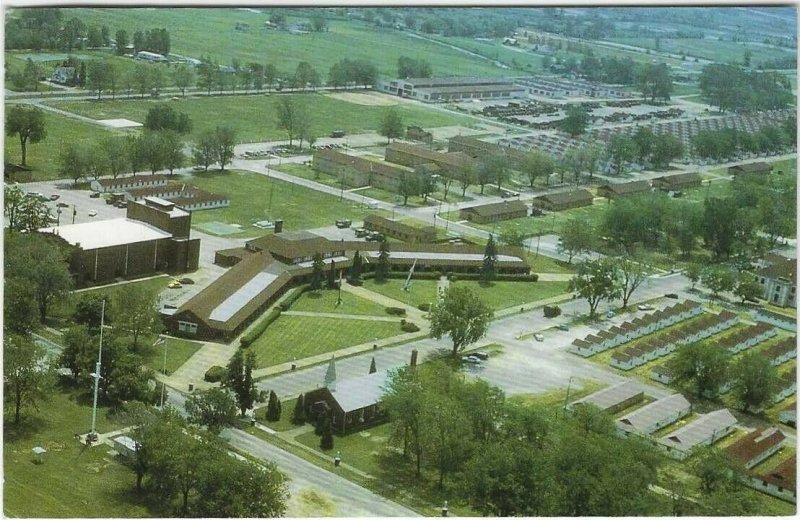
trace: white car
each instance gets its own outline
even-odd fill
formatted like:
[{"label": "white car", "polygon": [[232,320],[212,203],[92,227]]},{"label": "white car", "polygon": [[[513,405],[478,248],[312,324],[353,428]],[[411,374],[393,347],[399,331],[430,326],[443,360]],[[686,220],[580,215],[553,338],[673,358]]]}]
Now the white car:
[{"label": "white car", "polygon": [[88,212],[88,216],[91,217],[95,217],[97,215],[97,211],[95,210],[91,210]]},{"label": "white car", "polygon": [[470,355],[468,356],[462,357],[462,361],[466,363],[475,364],[481,364],[481,360],[474,356]]},{"label": "white car", "polygon": [[544,336],[543,335],[539,333],[535,333],[534,335],[534,339],[537,341],[541,342],[544,340]]},{"label": "white car", "polygon": [[647,304],[641,304],[637,306],[638,310],[643,311],[647,311],[652,310],[655,308],[651,305]]}]

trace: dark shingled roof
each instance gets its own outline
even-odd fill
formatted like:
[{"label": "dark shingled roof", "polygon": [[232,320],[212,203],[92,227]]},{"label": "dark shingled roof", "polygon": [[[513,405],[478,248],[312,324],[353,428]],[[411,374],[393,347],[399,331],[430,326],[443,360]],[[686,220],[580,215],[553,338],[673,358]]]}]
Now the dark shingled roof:
[{"label": "dark shingled roof", "polygon": [[757,476],[763,481],[778,487],[794,491],[796,488],[796,457],[792,456],[768,474],[761,474]]},{"label": "dark shingled roof", "polygon": [[733,166],[728,168],[729,173],[748,173],[769,172],[772,170],[772,166],[765,162],[753,162],[755,163],[750,163],[738,165]]},{"label": "dark shingled roof", "polygon": [[786,437],[780,430],[774,427],[760,428],[748,434],[729,446],[725,450],[729,457],[742,464],[746,464],[761,454],[773,447],[781,443]]},{"label": "dark shingled roof", "polygon": [[702,177],[697,173],[684,173],[682,174],[664,176],[653,179],[654,184],[659,182],[669,186],[673,186],[678,187],[689,184],[698,184],[702,181]]},{"label": "dark shingled roof", "polygon": [[572,191],[548,194],[537,197],[533,200],[540,200],[549,202],[554,205],[558,205],[565,204],[576,201],[587,201],[591,203],[593,200],[593,195],[588,190],[582,189]]},{"label": "dark shingled roof", "polygon": [[649,182],[644,180],[630,182],[610,184],[606,184],[599,187],[598,190],[607,190],[612,192],[617,195],[622,195],[649,191],[651,187]]},{"label": "dark shingled roof", "polygon": [[504,201],[496,203],[474,206],[467,208],[463,208],[462,211],[468,211],[473,212],[480,216],[488,217],[510,213],[515,213],[521,211],[528,211],[528,206],[523,201],[517,200],[510,201]]},{"label": "dark shingled roof", "polygon": [[794,259],[784,258],[776,259],[769,265],[756,271],[756,275],[775,280],[779,278],[791,279],[792,284],[796,284],[796,262]]}]

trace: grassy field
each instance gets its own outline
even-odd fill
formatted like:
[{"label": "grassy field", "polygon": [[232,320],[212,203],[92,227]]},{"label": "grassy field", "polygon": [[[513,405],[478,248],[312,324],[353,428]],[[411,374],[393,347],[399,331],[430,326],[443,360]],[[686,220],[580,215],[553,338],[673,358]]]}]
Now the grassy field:
[{"label": "grassy field", "polygon": [[[59,388],[49,401],[44,402],[36,415],[25,419],[18,428],[5,421],[4,426],[4,495],[3,512],[10,517],[97,517],[101,518],[158,516],[157,512],[149,509],[135,491],[135,473],[109,456],[107,446],[99,446],[87,450],[74,439],[74,433],[88,431],[91,419],[91,405],[83,397],[79,403],[71,392]],[[107,409],[100,406],[97,417],[97,430],[107,432],[120,427],[107,417]],[[41,446],[48,450],[43,457],[43,464],[34,464],[31,450],[35,446]]]},{"label": "grassy field", "polygon": [[[743,62],[745,50],[749,50],[752,55],[751,62],[754,66],[765,61],[788,57],[794,54],[787,49],[777,49],[754,45],[742,42],[723,41],[708,39],[659,38],[660,51],[681,54],[713,60],[722,63],[733,63],[741,65]],[[610,41],[652,49],[656,48],[655,38],[615,38]]]},{"label": "grassy field", "polygon": [[[450,285],[466,286],[477,293],[482,300],[494,310],[498,310],[537,301],[561,294],[567,291],[568,282],[523,282],[497,281],[488,286],[484,286],[476,281],[458,281]],[[374,280],[368,280],[364,281],[364,287],[371,290],[415,307],[423,303],[430,303],[436,300],[437,280],[412,280],[410,291],[403,291],[404,279],[390,279],[380,284]]]},{"label": "grassy field", "polygon": [[98,294],[106,296],[107,301],[113,306],[120,293],[134,286],[154,291],[159,293],[166,288],[172,277],[165,275],[147,279],[106,287],[98,287],[85,290],[78,292],[73,292],[66,297],[56,300],[53,306],[53,311],[48,313],[54,317],[64,319],[71,317],[77,303],[82,297],[91,294]]},{"label": "grassy field", "polygon": [[371,301],[347,292],[342,291],[341,296],[341,305],[337,305],[338,291],[332,290],[323,290],[316,293],[309,291],[304,293],[291,307],[292,311],[318,312],[323,313],[352,314],[365,315],[386,316],[384,307]]},{"label": "grassy field", "polygon": [[267,367],[328,352],[332,352],[343,348],[393,336],[403,334],[398,322],[351,320],[345,322],[335,318],[314,318],[302,316],[281,316],[249,347],[257,352],[259,367]]},{"label": "grassy field", "polygon": [[154,338],[148,338],[148,341],[142,349],[142,353],[144,364],[152,370],[160,372],[164,366],[164,353],[166,347],[166,374],[170,375],[179,368],[193,355],[199,350],[202,344],[178,338],[167,338],[166,345],[153,346]]},{"label": "grassy field", "polygon": [[[124,118],[144,123],[148,109],[168,101],[177,110],[188,114],[193,124],[192,135],[223,125],[234,128],[237,142],[250,142],[288,139],[287,134],[277,126],[276,105],[277,95],[234,96],[190,98],[169,101],[150,99],[88,101],[48,102],[53,106],[94,119]],[[377,130],[387,107],[358,105],[324,95],[310,92],[306,94],[294,94],[295,98],[306,104],[310,112],[311,134],[317,136],[327,136],[334,130],[343,130],[350,134]],[[432,127],[475,123],[474,119],[400,103],[397,109],[405,125]]]},{"label": "grassy field", "polygon": [[[378,68],[381,75],[396,77],[398,57],[405,55],[428,61],[436,75],[449,75],[502,76],[508,72],[485,61],[437,44],[413,37],[394,29],[380,28],[360,22],[331,20],[327,32],[297,35],[282,31],[265,31],[262,24],[269,19],[269,9],[261,13],[246,12],[235,9],[126,9],[93,8],[89,9],[77,9],[73,12],[88,25],[95,23],[108,25],[112,35],[119,29],[125,29],[132,34],[134,30],[155,27],[169,27],[171,39],[171,52],[196,58],[208,56],[222,64],[230,64],[232,59],[237,58],[242,62],[274,63],[282,75],[293,72],[299,61],[306,61],[318,70],[323,78],[327,78],[329,67],[343,57],[371,60]],[[246,33],[237,32],[233,29],[237,22],[249,23],[250,31]],[[307,19],[289,17],[288,24]]]},{"label": "grassy field", "polygon": [[[36,144],[28,143],[27,148],[27,165],[33,169],[33,179],[39,181],[59,178],[58,174],[60,153],[67,145],[75,143],[94,144],[104,137],[112,135],[124,135],[124,131],[107,129],[98,125],[94,125],[49,112],[44,112],[46,135],[45,139]],[[21,162],[21,150],[18,136],[4,137],[5,160],[15,163]]]},{"label": "grassy field", "polygon": [[570,274],[575,272],[574,266],[565,262],[559,261],[546,256],[528,252],[526,255],[526,259],[531,267],[531,270],[535,273],[555,273]]},{"label": "grassy field", "polygon": [[[254,173],[237,171],[226,171],[222,173],[200,173],[184,179],[203,190],[228,195],[232,204],[228,207],[197,212],[193,213],[193,224],[199,224],[218,221],[242,226],[241,231],[229,236],[235,238],[262,236],[267,231],[251,226],[256,222],[269,219],[284,218],[284,230],[305,229],[333,225],[336,219],[344,218],[359,222],[369,213],[385,214],[382,210],[371,210],[356,203],[300,186]],[[270,197],[273,204],[270,208]]]}]

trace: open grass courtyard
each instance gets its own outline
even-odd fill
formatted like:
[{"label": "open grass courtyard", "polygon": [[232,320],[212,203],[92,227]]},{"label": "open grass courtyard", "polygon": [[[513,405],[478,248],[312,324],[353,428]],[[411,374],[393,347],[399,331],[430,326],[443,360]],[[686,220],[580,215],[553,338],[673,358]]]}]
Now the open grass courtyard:
[{"label": "open grass courtyard", "polygon": [[397,322],[352,320],[324,317],[290,316],[279,316],[249,348],[254,349],[257,355],[259,368],[267,367],[330,352],[383,338],[404,334],[400,327],[400,318]]},{"label": "open grass courtyard", "polygon": [[[108,454],[110,447],[102,445],[87,449],[74,438],[74,433],[88,431],[91,423],[91,404],[85,396],[76,397],[75,391],[58,387],[49,400],[42,403],[40,411],[24,419],[17,427],[5,416],[3,453],[4,493],[3,513],[9,517],[47,517],[51,518],[84,517],[112,518],[159,516],[135,492],[135,473]],[[107,417],[108,408],[99,407],[97,418],[97,430],[102,433],[122,427]],[[46,448],[42,464],[34,464],[32,450],[35,445]]]},{"label": "open grass courtyard", "polygon": [[[317,292],[308,291],[303,294],[298,300],[293,303],[290,310],[295,311],[361,315],[387,316],[384,307],[378,304],[366,299],[345,291],[340,292],[335,290],[321,290]],[[336,305],[340,294],[341,300],[341,305]]]},{"label": "open grass courtyard", "polygon": [[231,171],[196,174],[184,180],[206,191],[227,195],[232,202],[229,207],[193,212],[193,225],[215,222],[241,226],[241,231],[228,236],[236,238],[260,236],[268,232],[253,226],[255,222],[283,218],[285,230],[299,230],[333,225],[337,219],[349,219],[360,222],[369,213],[385,214],[382,210],[371,210],[357,203],[290,183],[254,173],[253,172]]}]

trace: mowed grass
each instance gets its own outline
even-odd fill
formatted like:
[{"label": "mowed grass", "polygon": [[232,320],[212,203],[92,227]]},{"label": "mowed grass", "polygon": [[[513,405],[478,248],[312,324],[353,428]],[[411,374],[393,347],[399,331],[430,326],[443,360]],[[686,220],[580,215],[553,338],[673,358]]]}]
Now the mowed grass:
[{"label": "mowed grass", "polygon": [[[724,41],[710,39],[660,38],[659,45],[661,51],[670,53],[685,54],[692,57],[698,57],[713,60],[720,63],[733,63],[741,65],[743,63],[745,51],[749,50],[751,54],[751,64],[755,66],[766,61],[785,58],[795,55],[790,50],[772,48],[740,42]],[[611,41],[653,49],[657,48],[655,38],[615,38]]]},{"label": "mowed grass", "polygon": [[[110,448],[104,445],[86,449],[73,437],[74,433],[88,431],[91,423],[91,406],[88,398],[78,403],[72,393],[59,388],[34,416],[27,417],[19,428],[12,425],[6,416],[4,424],[3,468],[4,472],[4,515],[11,517],[39,517],[62,518],[90,517],[103,518],[146,517],[158,516],[157,512],[149,510],[135,492],[135,473],[107,454]],[[97,417],[97,430],[102,433],[121,427],[107,417],[107,408],[99,407]],[[46,449],[42,464],[34,464],[31,449],[39,445]]]},{"label": "mowed grass", "polygon": [[[27,143],[27,166],[33,169],[33,179],[39,181],[59,178],[59,158],[62,151],[69,145],[78,143],[85,145],[95,144],[105,137],[115,135],[124,135],[124,131],[107,129],[101,126],[87,123],[61,115],[48,112],[44,112],[46,135],[45,139],[37,143]],[[21,149],[18,136],[4,136],[5,160],[17,164],[21,162]],[[9,109],[11,105],[6,104],[4,108]]]},{"label": "mowed grass", "polygon": [[165,289],[172,278],[167,275],[162,275],[151,278],[110,286],[102,286],[70,293],[67,297],[56,300],[53,305],[50,315],[57,318],[70,318],[75,309],[75,306],[79,300],[92,294],[98,294],[107,298],[107,310],[113,313],[113,307],[119,296],[123,292],[128,290],[132,287],[140,287],[144,289],[159,293]]},{"label": "mowed grass", "polygon": [[255,173],[235,171],[196,174],[191,177],[184,177],[185,181],[209,192],[227,195],[231,201],[230,207],[194,212],[192,216],[194,225],[217,221],[242,226],[242,231],[228,236],[234,238],[261,236],[268,231],[252,226],[254,222],[283,218],[285,230],[299,230],[334,225],[336,219],[348,219],[361,222],[368,213],[385,214],[382,210],[371,210],[357,203],[331,195]]},{"label": "mowed grass", "polygon": [[[124,118],[143,123],[149,110],[158,104],[169,103],[176,110],[187,114],[191,119],[193,127],[190,139],[205,130],[213,129],[218,126],[227,126],[235,129],[237,142],[257,142],[267,140],[288,140],[288,135],[277,126],[276,104],[282,95],[271,94],[180,98],[176,100],[155,99],[147,98],[143,99],[90,101],[54,101],[47,103],[61,109],[94,119]],[[306,105],[310,114],[311,134],[317,136],[327,136],[334,130],[343,130],[351,134],[377,130],[387,107],[361,105],[347,102],[319,93],[310,92],[305,94],[291,94],[298,101]],[[474,123],[474,119],[442,112],[408,104],[400,104],[396,107],[405,125],[432,127]]]},{"label": "mowed grass", "polygon": [[267,367],[330,352],[371,341],[376,338],[381,339],[405,333],[400,328],[400,318],[397,322],[352,320],[322,317],[288,316],[281,316],[267,328],[267,330],[248,348],[255,349],[259,367]]},{"label": "mowed grass", "polygon": [[200,349],[202,344],[178,338],[167,338],[165,343],[157,346],[153,346],[155,337],[148,337],[141,350],[144,363],[147,367],[157,372],[161,372],[164,368],[165,354],[166,351],[166,375],[170,375],[179,368],[193,355]]},{"label": "mowed grass", "polygon": [[343,291],[341,293],[341,305],[337,305],[337,301],[339,296],[339,292],[335,290],[322,290],[317,292],[307,291],[291,306],[291,311],[315,312],[326,313],[368,315],[381,316],[387,316],[384,307],[376,303],[353,294]]},{"label": "mowed grass", "polygon": [[[450,286],[469,287],[492,309],[498,310],[538,301],[568,292],[568,282],[554,282],[496,281],[488,285],[482,285],[477,281],[454,281]],[[404,291],[403,287],[405,283],[405,279],[390,279],[381,283],[371,280],[367,280],[363,283],[365,288],[415,307],[421,304],[435,302],[437,295],[437,280],[412,280],[410,291]]]},{"label": "mowed grass", "polygon": [[[330,20],[327,32],[295,35],[284,31],[263,30],[264,22],[269,19],[270,9],[257,13],[225,8],[203,9],[192,8],[142,9],[83,8],[71,10],[68,17],[76,16],[88,24],[108,25],[112,35],[119,29],[126,29],[131,35],[135,29],[165,27],[170,30],[171,52],[197,58],[207,56],[221,64],[231,65],[231,59],[238,58],[241,62],[274,63],[282,76],[288,76],[302,60],[309,63],[326,79],[331,65],[343,58],[370,60],[377,66],[381,75],[396,77],[399,56],[408,56],[429,61],[436,76],[447,75],[503,76],[508,72],[480,58],[470,56],[456,50],[417,38],[393,29],[377,27],[356,21]],[[246,34],[233,29],[237,22],[249,23],[250,29]],[[287,23],[304,22],[309,19],[289,17]]]}]

